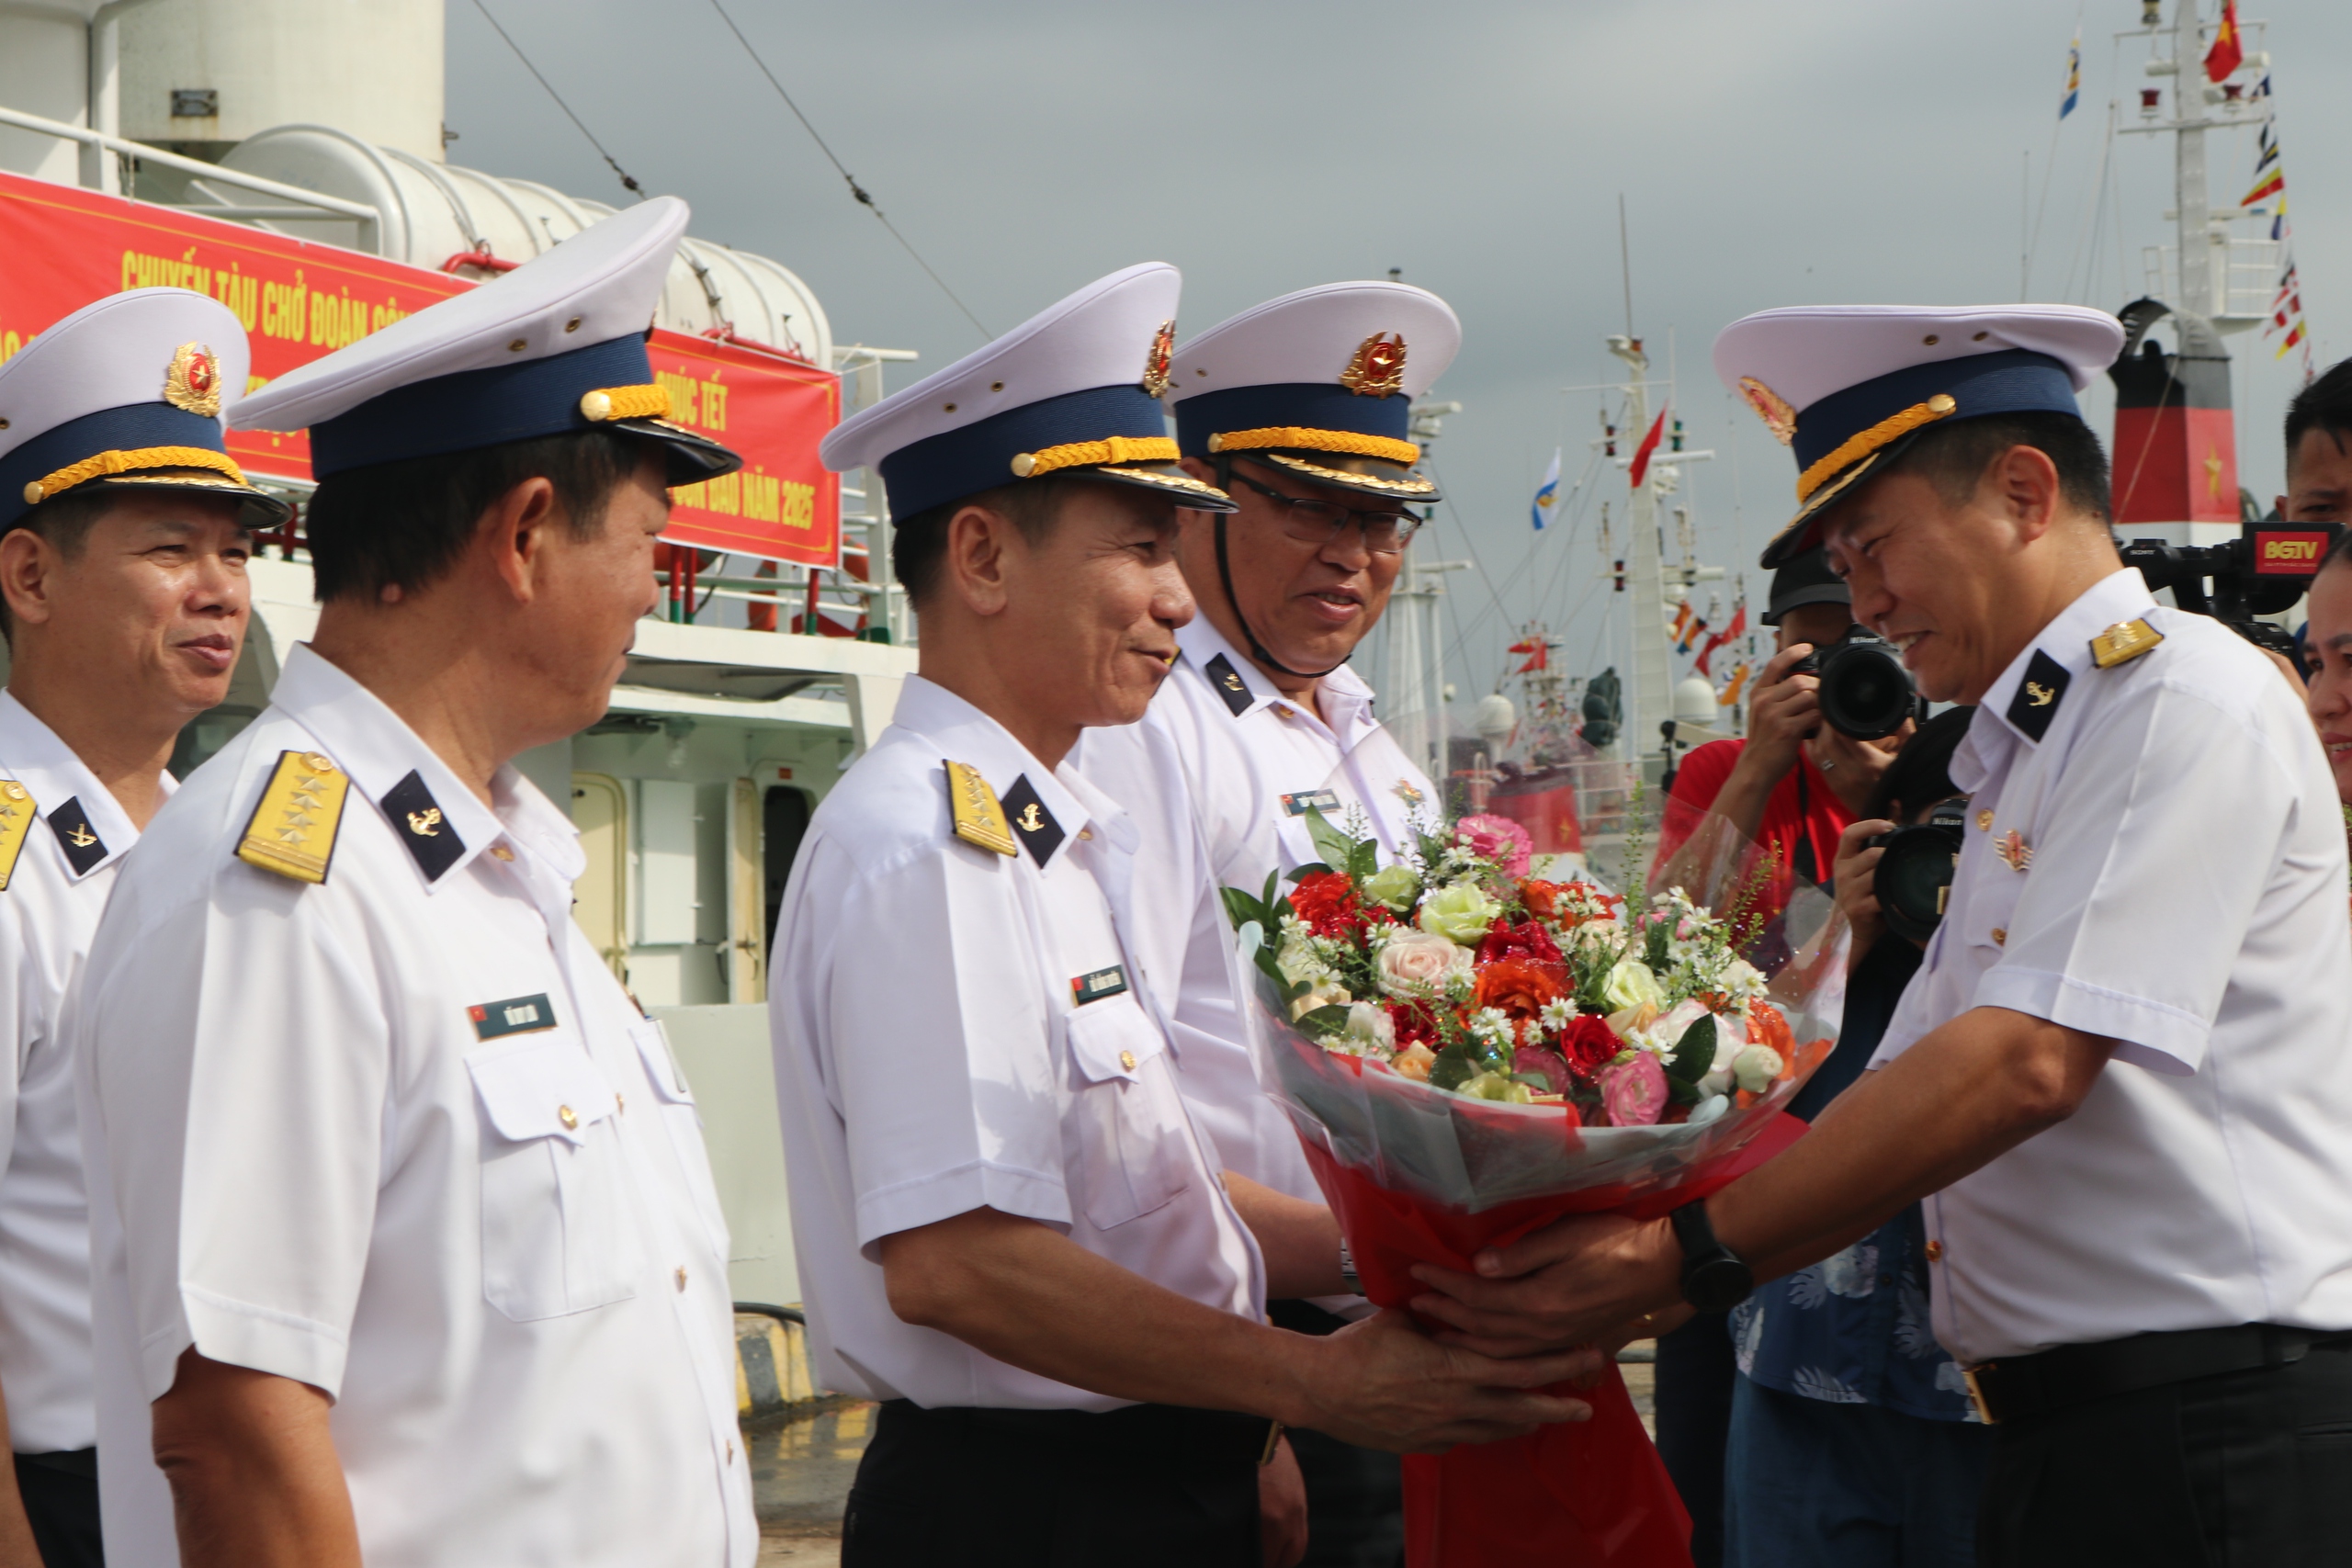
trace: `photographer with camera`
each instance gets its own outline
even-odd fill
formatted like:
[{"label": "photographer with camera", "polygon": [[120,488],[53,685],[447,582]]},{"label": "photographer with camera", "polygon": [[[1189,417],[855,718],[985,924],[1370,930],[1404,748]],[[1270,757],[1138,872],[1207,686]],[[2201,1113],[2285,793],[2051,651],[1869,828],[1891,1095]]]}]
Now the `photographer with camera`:
[{"label": "photographer with camera", "polygon": [[[1778,1568],[1818,1562],[1822,1546],[1834,1541],[1840,1568],[1965,1567],[1973,1562],[1974,1515],[1990,1454],[1991,1433],[1973,1422],[1960,1370],[1936,1344],[1928,1320],[1927,1235],[1917,1204],[1824,1262],[1758,1288],[1729,1318],[1737,1363],[1725,1472],[1725,1562],[1732,1568]],[[1809,1122],[1864,1071],[1936,926],[1962,838],[1966,801],[1948,772],[1975,710],[1960,706],[1928,720],[1887,767],[1864,818],[1845,829],[1835,867],[1837,901],[1853,929],[1856,962],[1837,1048],[1791,1104],[1791,1113]]]},{"label": "photographer with camera", "polygon": [[[1911,686],[1892,651],[1873,660],[1875,639],[1853,626],[1849,591],[1816,549],[1776,571],[1762,620],[1775,633],[1776,653],[1763,671],[1750,707],[1748,737],[1696,747],[1680,764],[1660,822],[1657,863],[1666,863],[1713,812],[1778,858],[1778,868],[1764,900],[1767,915],[1782,908],[1798,882],[1826,882],[1843,830],[1871,801],[1895,750],[1910,730]],[[1693,1518],[1692,1551],[1698,1568],[1722,1562],[1724,1472],[1736,1369],[1722,1321],[1709,1316],[1658,1337],[1655,1369],[1657,1447]],[[1860,739],[1829,718],[1876,737]]]},{"label": "photographer with camera", "polygon": [[1911,730],[1912,688],[1894,651],[1852,625],[1849,592],[1816,549],[1776,571],[1763,621],[1775,631],[1776,653],[1762,670],[1750,706],[1747,738],[1708,743],[1690,751],[1677,774],[1660,829],[1659,860],[1668,860],[1710,812],[1725,818],[1743,836],[1779,854],[1781,867],[1771,904],[1784,904],[1793,878],[1826,883],[1840,833],[1871,799],[1890,760]]}]

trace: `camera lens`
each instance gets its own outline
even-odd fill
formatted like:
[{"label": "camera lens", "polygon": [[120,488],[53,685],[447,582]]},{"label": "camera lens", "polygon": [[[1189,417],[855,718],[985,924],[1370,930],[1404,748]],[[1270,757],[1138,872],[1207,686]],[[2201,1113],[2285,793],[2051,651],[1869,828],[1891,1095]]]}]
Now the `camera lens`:
[{"label": "camera lens", "polygon": [[1926,822],[1900,828],[1873,840],[1883,851],[1873,875],[1874,892],[1886,925],[1897,935],[1916,942],[1927,942],[1940,921],[1964,837],[1965,802],[1955,800],[1939,804]]},{"label": "camera lens", "polygon": [[1835,728],[1857,739],[1872,739],[1894,734],[1915,714],[1916,689],[1894,646],[1856,626],[1820,655],[1818,700],[1823,717]]}]

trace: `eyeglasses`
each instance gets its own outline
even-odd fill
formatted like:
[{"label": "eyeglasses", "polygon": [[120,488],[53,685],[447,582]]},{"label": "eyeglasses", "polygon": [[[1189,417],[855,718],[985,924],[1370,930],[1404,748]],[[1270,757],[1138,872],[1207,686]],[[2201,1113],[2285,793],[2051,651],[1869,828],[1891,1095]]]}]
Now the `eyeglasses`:
[{"label": "eyeglasses", "polygon": [[1335,539],[1352,520],[1361,522],[1366,548],[1376,555],[1400,553],[1423,521],[1411,513],[1391,509],[1354,509],[1324,499],[1294,497],[1234,470],[1225,477],[1282,505],[1281,527],[1287,537],[1302,542],[1324,547]]}]

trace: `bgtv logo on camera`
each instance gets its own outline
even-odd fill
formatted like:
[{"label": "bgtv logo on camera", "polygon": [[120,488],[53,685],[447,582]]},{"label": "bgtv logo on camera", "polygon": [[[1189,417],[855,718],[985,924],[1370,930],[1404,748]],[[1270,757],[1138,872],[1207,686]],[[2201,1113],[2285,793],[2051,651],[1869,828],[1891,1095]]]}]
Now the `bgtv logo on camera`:
[{"label": "bgtv logo on camera", "polygon": [[2262,530],[2256,536],[2255,569],[2257,574],[2305,576],[2313,575],[2330,542],[2330,534],[2322,531]]}]

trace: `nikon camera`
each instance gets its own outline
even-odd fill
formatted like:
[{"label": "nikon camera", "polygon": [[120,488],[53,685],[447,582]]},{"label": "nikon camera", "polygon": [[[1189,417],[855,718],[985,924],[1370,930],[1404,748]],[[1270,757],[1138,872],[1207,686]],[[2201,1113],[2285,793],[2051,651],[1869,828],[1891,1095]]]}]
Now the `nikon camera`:
[{"label": "nikon camera", "polygon": [[1873,875],[1873,888],[1884,922],[1894,934],[1921,944],[1931,937],[1943,916],[1965,834],[1966,797],[1958,797],[1937,804],[1925,821],[1901,827],[1869,841],[1883,851]]},{"label": "nikon camera", "polygon": [[2308,590],[2341,526],[2333,523],[2284,524],[2274,520],[2242,525],[2242,537],[2211,546],[2183,547],[2151,539],[2136,539],[2120,546],[2123,563],[2139,569],[2151,592],[2170,588],[2178,608],[2215,617],[2256,646],[2294,658],[2292,637],[2283,628],[2255,617],[2290,610]]}]

